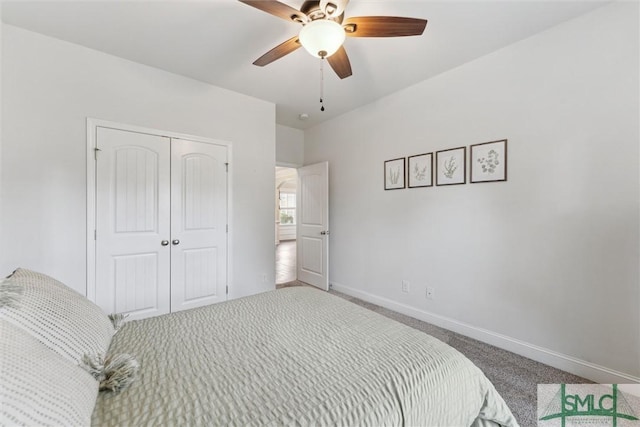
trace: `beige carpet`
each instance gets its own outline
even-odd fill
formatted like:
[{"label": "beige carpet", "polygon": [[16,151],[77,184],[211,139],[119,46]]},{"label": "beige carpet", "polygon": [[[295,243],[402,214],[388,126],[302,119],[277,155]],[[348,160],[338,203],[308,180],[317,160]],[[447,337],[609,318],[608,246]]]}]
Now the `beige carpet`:
[{"label": "beige carpet", "polygon": [[[536,406],[537,398],[537,384],[551,384],[563,383],[570,384],[591,382],[585,379],[501,349],[410,317],[332,290],[330,293],[426,333],[435,337],[457,349],[478,366],[495,386],[506,402],[522,427],[537,426],[537,410]],[[310,286],[298,280],[275,286],[281,288],[295,286]]]}]

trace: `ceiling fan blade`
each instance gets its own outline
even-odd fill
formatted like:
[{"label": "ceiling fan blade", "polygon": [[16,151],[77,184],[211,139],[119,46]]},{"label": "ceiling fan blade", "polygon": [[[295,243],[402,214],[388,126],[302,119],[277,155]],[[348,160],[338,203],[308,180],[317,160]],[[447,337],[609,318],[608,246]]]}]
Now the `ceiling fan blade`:
[{"label": "ceiling fan blade", "polygon": [[255,65],[260,66],[264,66],[276,60],[281,58],[290,53],[301,47],[301,44],[299,43],[298,36],[295,36],[290,39],[282,43],[269,51],[252,63]]},{"label": "ceiling fan blade", "polygon": [[238,0],[241,2],[265,12],[286,20],[303,23],[308,21],[308,18],[305,14],[294,8],[278,1],[274,0]]},{"label": "ceiling fan blade", "polygon": [[343,14],[349,1],[350,0],[321,0],[319,5],[321,10],[326,14],[328,18],[335,18]]},{"label": "ceiling fan blade", "polygon": [[327,60],[332,68],[341,79],[343,79],[352,75],[352,71],[349,59],[347,55],[346,51],[342,45],[335,53],[327,58]]},{"label": "ceiling fan blade", "polygon": [[426,27],[427,20],[412,18],[399,17],[377,16],[371,16],[369,17],[354,17],[346,19],[343,25],[346,35],[352,37],[395,37],[421,35]]}]

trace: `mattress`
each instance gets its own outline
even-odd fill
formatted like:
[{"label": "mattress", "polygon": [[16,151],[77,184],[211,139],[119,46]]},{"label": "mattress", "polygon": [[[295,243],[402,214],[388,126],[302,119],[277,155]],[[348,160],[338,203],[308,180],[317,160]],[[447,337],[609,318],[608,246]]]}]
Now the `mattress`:
[{"label": "mattress", "polygon": [[100,392],[92,417],[92,424],[98,426],[181,425],[254,425],[259,426],[304,425],[374,426],[389,425],[442,426],[494,425],[517,426],[517,422],[491,383],[479,369],[458,351],[437,339],[340,298],[309,287],[292,287],[182,312],[126,323],[113,339],[109,353],[132,353],[141,365],[138,378],[131,387],[120,393]]}]

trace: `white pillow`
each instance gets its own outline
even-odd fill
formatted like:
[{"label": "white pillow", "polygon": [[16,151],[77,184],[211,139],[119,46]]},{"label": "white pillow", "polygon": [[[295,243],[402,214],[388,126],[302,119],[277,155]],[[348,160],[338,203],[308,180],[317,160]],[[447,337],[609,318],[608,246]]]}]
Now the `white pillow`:
[{"label": "white pillow", "polygon": [[17,303],[0,307],[0,318],[5,320],[26,331],[46,346],[78,365],[85,354],[93,354],[104,355],[107,351],[114,332],[113,326],[107,315],[96,305],[80,294],[49,276],[24,269],[17,269],[8,280],[11,284],[23,286],[24,290]]},{"label": "white pillow", "polygon": [[50,349],[27,332],[0,318],[0,376],[1,380],[0,391],[0,425],[77,426],[90,426],[91,418],[98,392],[98,384],[92,376],[83,369]]}]

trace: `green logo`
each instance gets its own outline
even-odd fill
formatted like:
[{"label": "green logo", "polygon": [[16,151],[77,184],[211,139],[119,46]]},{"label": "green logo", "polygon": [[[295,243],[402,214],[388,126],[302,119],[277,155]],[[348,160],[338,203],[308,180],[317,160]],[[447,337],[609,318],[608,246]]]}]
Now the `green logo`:
[{"label": "green logo", "polygon": [[618,389],[617,383],[612,385],[611,394],[607,388],[606,393],[598,394],[600,393],[567,393],[566,384],[561,384],[560,389],[555,395],[546,408],[543,414],[539,419],[541,421],[556,419],[560,419],[561,423],[561,427],[565,427],[567,418],[574,417],[589,417],[585,420],[585,424],[595,424],[602,425],[610,421],[613,427],[617,427],[619,420],[625,420],[638,421],[638,419],[633,411],[631,406],[623,394]]}]

